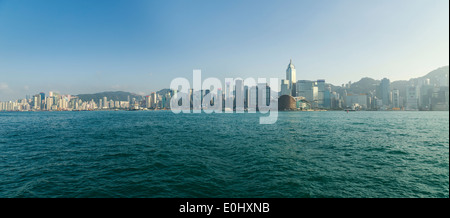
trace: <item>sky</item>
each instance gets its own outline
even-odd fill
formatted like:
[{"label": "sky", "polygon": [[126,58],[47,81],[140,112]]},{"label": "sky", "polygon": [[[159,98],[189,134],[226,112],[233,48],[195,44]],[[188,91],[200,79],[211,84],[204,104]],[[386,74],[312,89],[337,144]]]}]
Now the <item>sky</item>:
[{"label": "sky", "polygon": [[189,0],[183,1],[107,0],[0,0],[0,101],[20,99],[36,93],[54,91],[64,94],[78,94],[108,91],[128,91],[140,94],[147,94],[170,86],[170,82],[177,77],[185,77],[192,81],[192,70],[201,69],[203,78],[216,77],[222,80],[227,77],[234,78],[285,78],[285,72],[291,58],[297,70],[297,79],[325,79],[327,83],[338,85],[366,77],[377,79],[388,78],[392,81],[420,77],[433,70],[449,64],[449,0],[241,0]]}]

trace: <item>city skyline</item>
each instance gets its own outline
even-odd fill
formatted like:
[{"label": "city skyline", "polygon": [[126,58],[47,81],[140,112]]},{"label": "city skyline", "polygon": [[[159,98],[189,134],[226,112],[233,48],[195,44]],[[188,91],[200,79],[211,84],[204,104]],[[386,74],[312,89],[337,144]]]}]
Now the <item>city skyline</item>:
[{"label": "city skyline", "polygon": [[25,94],[54,91],[77,94],[124,90],[144,95],[168,87],[172,78],[188,76],[193,69],[202,69],[205,76],[222,78],[227,77],[271,77],[284,78],[285,70],[280,68],[291,58],[297,65],[297,78],[307,80],[324,79],[335,86],[364,77],[377,79],[388,78],[392,81],[415,78],[440,67],[448,65],[448,1],[350,1],[269,1],[217,2],[195,1],[189,3],[177,1],[168,2],[78,1],[48,1],[44,2],[30,1],[0,1],[0,83],[0,101],[22,98]]},{"label": "city skyline", "polygon": [[[187,96],[181,98],[177,97],[178,101],[189,99],[190,103],[183,103],[183,107],[192,110],[214,107],[219,111],[234,110],[256,110],[256,107],[263,106],[257,103],[261,93],[258,89],[265,88],[266,105],[277,104],[276,110],[408,110],[449,110],[449,99],[448,66],[436,70],[416,80],[402,81],[393,88],[388,78],[384,78],[377,84],[372,81],[367,85],[373,88],[368,87],[352,89],[355,85],[350,82],[339,87],[327,84],[325,79],[312,80],[296,79],[296,70],[291,58],[287,67],[285,79],[281,79],[281,84],[277,84],[278,78],[271,78],[271,83],[261,83],[243,86],[252,78],[245,79],[237,78],[233,84],[225,81],[224,92],[219,86],[212,89],[194,89],[186,87],[174,86],[144,96],[124,92],[107,92],[97,93],[89,97],[81,95],[60,94],[50,91],[48,96],[43,92],[13,101],[0,102],[0,111],[20,111],[99,110],[121,109],[132,110],[163,109],[173,109],[171,100],[177,92]],[[193,70],[197,75],[201,81],[201,71]],[[208,95],[211,99],[209,104],[203,101]],[[369,78],[362,78],[357,84],[365,80],[372,80]],[[274,82],[281,87],[273,88]],[[109,94],[114,99],[109,99],[105,94]],[[185,94],[182,89],[190,89]],[[124,95],[128,95],[125,102]],[[118,97],[117,93],[123,96]],[[218,106],[216,100],[219,100]]]},{"label": "city skyline", "polygon": [[[96,92],[98,95],[98,93],[123,91],[132,93],[143,97],[147,95],[151,95],[151,94],[168,88],[169,87],[164,87],[157,90],[153,90],[149,93],[141,92],[132,92],[128,90],[119,89],[115,90],[116,89],[104,90]],[[94,93],[89,93],[85,92],[79,93],[72,93],[58,90],[50,88],[45,90],[43,89],[37,89],[41,90],[34,93],[57,93],[65,95],[70,95],[74,96],[86,94],[96,94]],[[288,72],[291,66],[293,67],[295,66],[292,63],[292,59],[290,59],[290,62],[286,71],[286,78],[279,78],[279,91],[280,95],[287,94],[283,92],[283,81],[288,81]],[[33,95],[33,92],[26,92],[25,96],[14,97],[6,95],[2,97],[1,95],[0,96],[0,101],[4,101],[4,102],[17,100],[19,99],[23,99],[24,97]],[[12,93],[7,84],[1,83],[0,81],[0,94],[9,94]],[[327,84],[338,87],[347,85],[352,82],[352,80],[342,84],[333,84],[329,82],[325,79],[321,78],[321,80],[327,81]],[[423,74],[420,76],[424,76],[428,73],[441,69],[450,67],[448,66],[443,66]],[[420,77],[405,79],[397,80],[398,81],[408,81],[419,78]],[[294,84],[295,86],[296,71],[294,67],[293,73]],[[300,78],[300,80],[309,81],[317,80],[319,79],[310,79],[308,80]],[[355,81],[359,81],[366,78],[374,79],[369,77],[363,77],[358,80],[353,80]],[[290,93],[295,91],[295,87],[294,90],[290,89],[289,90]],[[384,78],[379,80],[382,81],[389,78]],[[448,79],[448,73],[447,75],[447,81]],[[390,82],[396,82],[395,80]]]}]

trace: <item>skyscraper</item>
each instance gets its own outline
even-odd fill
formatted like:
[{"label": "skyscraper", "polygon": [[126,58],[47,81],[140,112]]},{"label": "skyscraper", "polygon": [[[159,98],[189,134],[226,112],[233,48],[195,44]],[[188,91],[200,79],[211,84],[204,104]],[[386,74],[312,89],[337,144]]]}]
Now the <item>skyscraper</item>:
[{"label": "skyscraper", "polygon": [[106,95],[104,98],[103,96],[103,105],[104,103],[103,108],[108,108],[108,103]]},{"label": "skyscraper", "polygon": [[36,110],[40,109],[40,95],[34,95],[33,98],[33,109]]},{"label": "skyscraper", "polygon": [[45,98],[45,94],[46,93],[42,92],[38,95],[40,95],[40,101],[41,99],[40,105],[41,103],[40,108],[41,110],[45,109],[45,103],[46,105]]},{"label": "skyscraper", "polygon": [[157,96],[155,92],[152,92],[150,96],[151,98],[151,107],[153,108],[157,108]]},{"label": "skyscraper", "polygon": [[318,93],[318,97],[317,98],[318,102],[317,102],[319,107],[323,108],[324,106],[324,100],[325,84],[325,80],[321,79],[323,80],[317,80]]},{"label": "skyscraper", "polygon": [[150,95],[146,95],[148,96],[145,96],[146,108],[151,108],[151,99]]},{"label": "skyscraper", "polygon": [[406,110],[418,110],[418,90],[416,86],[408,86],[406,90]]},{"label": "skyscraper", "polygon": [[385,106],[389,106],[390,104],[390,80],[386,78],[385,78],[381,80],[380,89],[380,96],[378,97],[381,97],[383,105]]},{"label": "skyscraper", "polygon": [[327,86],[325,89],[324,94],[323,107],[328,109],[329,108],[331,107],[331,86]]},{"label": "skyscraper", "polygon": [[292,93],[290,88],[289,87],[289,81],[287,80],[281,80],[281,95],[291,95],[291,93]]},{"label": "skyscraper", "polygon": [[303,97],[309,102],[310,102],[313,107],[317,107],[318,94],[318,90],[317,83],[316,81],[300,80],[299,80],[296,85],[297,87],[297,92],[296,96],[299,97]]},{"label": "skyscraper", "polygon": [[393,108],[400,108],[400,93],[398,89],[394,89],[392,92],[392,102]]},{"label": "skyscraper", "polygon": [[290,62],[286,71],[286,79],[289,83],[290,95],[295,96],[296,96],[295,84],[296,82],[296,72],[295,67],[292,63],[292,60],[290,60]]}]

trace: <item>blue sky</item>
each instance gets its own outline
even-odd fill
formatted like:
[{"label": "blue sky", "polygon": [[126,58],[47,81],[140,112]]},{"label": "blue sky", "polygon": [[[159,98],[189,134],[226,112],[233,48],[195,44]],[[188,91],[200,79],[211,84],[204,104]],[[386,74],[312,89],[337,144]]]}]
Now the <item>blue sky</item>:
[{"label": "blue sky", "polygon": [[358,80],[363,77],[378,79],[386,77],[393,81],[421,76],[439,67],[448,65],[449,55],[449,0],[339,0],[279,1],[221,0],[157,1],[135,0],[122,1],[110,0],[0,0],[0,100],[12,100],[40,92],[57,91],[68,94],[76,94],[115,90],[120,90],[146,94],[169,86],[172,79],[180,76],[192,79],[192,69],[202,69],[202,77],[243,77],[273,77],[284,78],[287,65],[292,57],[297,70],[297,79],[323,79],[335,85]]}]

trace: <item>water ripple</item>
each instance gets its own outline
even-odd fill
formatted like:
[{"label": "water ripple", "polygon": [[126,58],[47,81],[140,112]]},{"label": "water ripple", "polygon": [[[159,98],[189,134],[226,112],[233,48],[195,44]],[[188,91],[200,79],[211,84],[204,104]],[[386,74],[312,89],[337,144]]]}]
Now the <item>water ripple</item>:
[{"label": "water ripple", "polygon": [[132,112],[123,111],[110,112],[0,113],[0,197],[322,197],[449,197],[449,115],[445,112],[390,113],[386,112],[360,112],[349,114],[340,112],[280,113],[276,125],[258,125],[259,114],[174,114],[162,111]]}]

